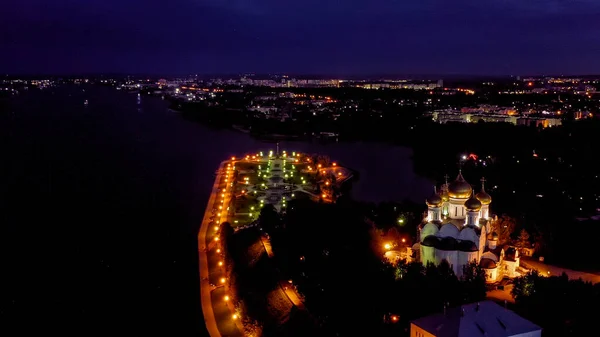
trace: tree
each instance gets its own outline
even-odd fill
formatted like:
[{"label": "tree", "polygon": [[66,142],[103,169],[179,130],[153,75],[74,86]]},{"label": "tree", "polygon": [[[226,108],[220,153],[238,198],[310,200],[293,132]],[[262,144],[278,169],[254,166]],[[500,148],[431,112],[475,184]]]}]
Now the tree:
[{"label": "tree", "polygon": [[231,254],[231,250],[229,249],[233,248],[231,244],[231,240],[234,234],[234,230],[230,223],[228,222],[223,222],[220,226],[219,236],[220,242],[226,254]]},{"label": "tree", "polygon": [[517,247],[522,249],[523,248],[530,248],[531,246],[530,240],[529,242],[530,237],[529,233],[524,229],[522,229],[520,233],[518,238]]},{"label": "tree", "polygon": [[270,204],[266,204],[266,205],[262,207],[259,217],[260,225],[262,229],[271,235],[275,229],[279,227],[281,219],[274,206]]},{"label": "tree", "polygon": [[493,227],[493,231],[497,233],[499,237],[498,243],[502,244],[510,241],[510,237],[514,231],[516,226],[516,222],[515,219],[506,215],[504,215],[494,223]]},{"label": "tree", "polygon": [[519,277],[514,279],[513,286],[511,293],[516,301],[520,301],[532,295],[535,291],[535,285],[538,281],[540,277],[537,270],[533,270],[524,276]]},{"label": "tree", "polygon": [[473,261],[463,267],[463,274],[461,278],[463,286],[463,295],[466,302],[472,302],[479,301],[485,299],[486,295],[486,278],[485,272],[480,265]]},{"label": "tree", "polygon": [[396,227],[393,227],[389,229],[386,234],[386,239],[393,243],[393,245],[399,245],[399,244],[401,240],[401,235],[397,229]]}]

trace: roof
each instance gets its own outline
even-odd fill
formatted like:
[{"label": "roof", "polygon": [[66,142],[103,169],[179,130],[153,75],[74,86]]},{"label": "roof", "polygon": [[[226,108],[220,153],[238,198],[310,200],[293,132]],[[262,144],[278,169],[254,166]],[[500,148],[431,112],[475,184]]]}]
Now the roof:
[{"label": "roof", "polygon": [[485,269],[493,269],[497,268],[497,265],[495,261],[491,259],[487,258],[481,258],[480,262],[480,266]]},{"label": "roof", "polygon": [[476,337],[480,336],[493,337],[499,337],[512,336],[529,332],[540,331],[541,337],[541,328],[529,321],[491,301],[484,301],[477,303],[473,303],[454,308],[447,309],[445,314],[441,313],[417,319],[411,322],[412,323],[437,337]]}]

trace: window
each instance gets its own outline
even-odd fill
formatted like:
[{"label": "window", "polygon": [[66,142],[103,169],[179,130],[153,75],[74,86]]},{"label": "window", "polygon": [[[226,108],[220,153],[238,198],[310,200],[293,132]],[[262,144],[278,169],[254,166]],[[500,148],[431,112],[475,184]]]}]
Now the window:
[{"label": "window", "polygon": [[455,211],[455,216],[458,216],[458,209],[456,206]]}]

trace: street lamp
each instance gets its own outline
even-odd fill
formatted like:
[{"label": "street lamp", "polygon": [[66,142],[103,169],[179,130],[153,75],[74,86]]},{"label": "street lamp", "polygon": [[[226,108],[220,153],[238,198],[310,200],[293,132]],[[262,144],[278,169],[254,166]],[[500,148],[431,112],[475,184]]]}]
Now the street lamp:
[{"label": "street lamp", "polygon": [[386,250],[390,250],[392,248],[391,244],[387,243],[384,245],[384,247]]}]

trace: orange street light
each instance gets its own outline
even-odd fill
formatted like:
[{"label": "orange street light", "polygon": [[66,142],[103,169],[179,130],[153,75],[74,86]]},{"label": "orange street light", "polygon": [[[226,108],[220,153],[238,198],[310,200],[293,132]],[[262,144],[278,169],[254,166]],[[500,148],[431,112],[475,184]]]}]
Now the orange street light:
[{"label": "orange street light", "polygon": [[404,238],[402,238],[402,243],[405,243],[406,241],[406,239]]},{"label": "orange street light", "polygon": [[394,315],[393,314],[391,318],[393,322],[397,322],[399,320],[398,316]]},{"label": "orange street light", "polygon": [[231,160],[235,160],[235,157],[231,157]]},{"label": "orange street light", "polygon": [[219,261],[218,264],[219,266],[223,266],[223,261]]},{"label": "orange street light", "polygon": [[224,284],[226,280],[225,278],[221,278],[220,281],[220,283]]},{"label": "orange street light", "polygon": [[238,319],[238,315],[237,314],[233,314],[232,317],[233,320],[237,320]]},{"label": "orange street light", "polygon": [[219,237],[215,237],[214,240],[215,241],[219,241]]},{"label": "orange street light", "polygon": [[325,198],[326,196],[326,194],[322,194],[322,198]]},{"label": "orange street light", "polygon": [[217,227],[216,225],[214,228],[215,231],[218,231],[219,229],[218,225]]},{"label": "orange street light", "polygon": [[334,163],[331,164],[334,166],[338,165],[334,162]]},{"label": "orange street light", "polygon": [[391,249],[391,245],[388,243],[387,242],[384,246],[385,249],[387,250]]},{"label": "orange street light", "polygon": [[217,253],[220,253],[221,251],[220,247],[219,249],[216,250]]},{"label": "orange street light", "polygon": [[318,164],[318,168],[321,168],[323,166],[320,164]]},{"label": "orange street light", "polygon": [[226,302],[229,301],[230,297],[227,295],[223,297],[225,298],[224,299]]},{"label": "orange street light", "polygon": [[328,185],[331,183],[327,182],[324,184]]}]

